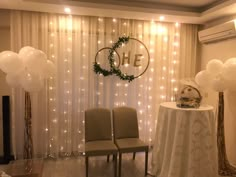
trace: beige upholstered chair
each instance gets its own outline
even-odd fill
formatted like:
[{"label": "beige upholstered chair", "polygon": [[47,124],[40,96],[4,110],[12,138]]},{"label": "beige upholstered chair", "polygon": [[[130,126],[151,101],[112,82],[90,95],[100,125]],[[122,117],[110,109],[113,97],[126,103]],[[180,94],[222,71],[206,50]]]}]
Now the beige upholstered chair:
[{"label": "beige upholstered chair", "polygon": [[99,108],[93,108],[95,109],[90,109],[85,111],[85,150],[86,172],[86,177],[88,177],[89,156],[92,156],[113,155],[114,159],[114,177],[116,177],[117,171],[117,156],[118,150],[112,139],[111,118],[111,113],[109,109]]},{"label": "beige upholstered chair", "polygon": [[145,176],[147,175],[148,159],[148,145],[141,140],[139,138],[139,131],[138,126],[137,113],[135,109],[134,108],[126,107],[117,107],[117,108],[112,109],[113,117],[114,139],[119,151],[119,165],[118,176],[120,177],[121,175],[121,171],[122,153],[128,153],[133,152],[134,154],[133,159],[135,159],[135,152],[140,152],[144,151],[145,153]]}]

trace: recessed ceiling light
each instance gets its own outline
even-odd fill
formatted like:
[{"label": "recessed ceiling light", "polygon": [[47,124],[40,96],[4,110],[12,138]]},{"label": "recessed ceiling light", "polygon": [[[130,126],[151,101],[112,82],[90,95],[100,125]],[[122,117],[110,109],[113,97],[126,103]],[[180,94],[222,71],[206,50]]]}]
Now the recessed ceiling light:
[{"label": "recessed ceiling light", "polygon": [[69,7],[65,7],[64,10],[64,12],[70,14],[71,13],[71,9]]},{"label": "recessed ceiling light", "polygon": [[162,22],[165,18],[164,16],[160,16],[159,18]]}]

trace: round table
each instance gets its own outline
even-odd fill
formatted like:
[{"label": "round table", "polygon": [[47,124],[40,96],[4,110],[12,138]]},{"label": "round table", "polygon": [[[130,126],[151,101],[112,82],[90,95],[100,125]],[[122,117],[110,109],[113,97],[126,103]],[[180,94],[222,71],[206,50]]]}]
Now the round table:
[{"label": "round table", "polygon": [[151,163],[151,175],[159,177],[217,177],[217,150],[215,125],[215,120],[212,106],[203,105],[198,108],[181,108],[177,107],[175,102],[165,102],[160,105],[157,123],[155,140],[154,142]]}]

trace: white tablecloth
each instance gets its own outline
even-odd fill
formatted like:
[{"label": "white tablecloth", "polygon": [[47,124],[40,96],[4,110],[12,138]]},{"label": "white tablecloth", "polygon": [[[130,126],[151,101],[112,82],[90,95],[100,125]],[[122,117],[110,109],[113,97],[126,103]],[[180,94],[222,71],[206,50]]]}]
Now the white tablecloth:
[{"label": "white tablecloth", "polygon": [[175,102],[168,102],[160,104],[160,106],[156,130],[156,135],[153,148],[151,163],[151,174],[158,177],[217,177],[217,150],[214,115],[212,106],[202,106],[198,109],[186,108],[177,108]]}]

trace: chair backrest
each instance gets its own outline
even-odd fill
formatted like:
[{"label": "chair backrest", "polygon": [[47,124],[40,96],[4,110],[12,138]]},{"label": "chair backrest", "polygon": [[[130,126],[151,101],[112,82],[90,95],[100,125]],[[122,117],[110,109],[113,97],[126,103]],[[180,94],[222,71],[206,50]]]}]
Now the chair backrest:
[{"label": "chair backrest", "polygon": [[112,139],[111,124],[111,113],[109,109],[101,108],[92,108],[94,109],[89,109],[85,111],[85,142],[91,141],[102,140],[110,140]]},{"label": "chair backrest", "polygon": [[136,109],[129,107],[124,107],[126,106],[122,107],[113,108],[112,112],[113,118],[114,137],[115,139],[130,138],[139,138],[138,122],[137,118],[137,114]]}]

